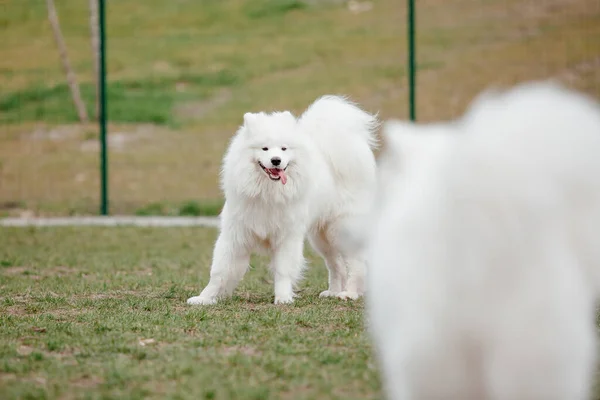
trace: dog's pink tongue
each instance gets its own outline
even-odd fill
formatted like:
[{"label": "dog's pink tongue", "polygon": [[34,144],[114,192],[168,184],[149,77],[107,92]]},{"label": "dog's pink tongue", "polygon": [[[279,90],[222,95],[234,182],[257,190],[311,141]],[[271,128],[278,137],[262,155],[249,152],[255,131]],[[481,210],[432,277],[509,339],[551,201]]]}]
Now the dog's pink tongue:
[{"label": "dog's pink tongue", "polygon": [[280,177],[280,181],[281,181],[283,185],[285,185],[287,181],[287,177],[284,170],[274,168],[274,169],[269,170],[272,175],[275,175]]},{"label": "dog's pink tongue", "polygon": [[285,185],[287,181],[287,177],[284,170],[280,170],[279,174],[280,178],[281,181],[283,185]]}]

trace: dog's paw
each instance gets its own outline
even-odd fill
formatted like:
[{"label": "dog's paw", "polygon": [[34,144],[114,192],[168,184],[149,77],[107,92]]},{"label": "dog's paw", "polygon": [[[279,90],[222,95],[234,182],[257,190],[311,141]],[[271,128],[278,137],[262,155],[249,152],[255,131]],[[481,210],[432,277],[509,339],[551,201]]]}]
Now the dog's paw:
[{"label": "dog's paw", "polygon": [[201,296],[195,296],[188,299],[187,302],[188,305],[209,305],[214,304],[218,301],[217,300],[216,298],[209,298]]},{"label": "dog's paw", "polygon": [[345,300],[349,300],[347,299],[355,300],[362,296],[357,292],[345,291],[344,291],[337,293],[335,296],[339,298]]},{"label": "dog's paw", "polygon": [[275,296],[275,299],[274,304],[289,304],[293,303],[295,295],[292,293],[290,294]]},{"label": "dog's paw", "polygon": [[319,297],[323,298],[328,297],[334,297],[338,296],[340,292],[331,291],[329,290],[325,290],[319,294]]}]

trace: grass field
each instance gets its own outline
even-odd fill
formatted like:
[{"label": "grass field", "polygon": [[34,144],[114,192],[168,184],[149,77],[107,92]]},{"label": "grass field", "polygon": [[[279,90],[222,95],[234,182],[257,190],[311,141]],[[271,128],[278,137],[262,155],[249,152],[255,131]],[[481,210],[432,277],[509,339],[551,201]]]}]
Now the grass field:
[{"label": "grass field", "polygon": [[232,299],[213,307],[189,307],[185,303],[186,298],[197,293],[201,284],[206,284],[215,231],[210,229],[68,228],[50,229],[2,228],[0,234],[0,399],[86,398],[275,399],[379,398],[379,381],[363,326],[363,303],[318,298],[318,293],[326,287],[326,270],[320,261],[314,258],[296,303],[291,306],[274,306],[271,278],[262,259],[253,259],[251,270]]},{"label": "grass field", "polygon": [[[110,130],[110,194],[113,213],[173,213],[192,201],[204,213],[216,212],[212,205],[221,197],[217,182],[218,167],[225,147],[245,111],[285,109],[301,112],[315,97],[327,93],[345,93],[371,111],[379,111],[382,118],[406,116],[406,46],[405,3],[392,0],[374,0],[370,11],[354,14],[342,0],[205,0],[157,1],[122,0],[108,3],[107,14],[108,83]],[[548,0],[541,2],[510,0],[422,0],[417,3],[418,118],[425,121],[458,115],[477,92],[489,86],[510,84],[527,79],[555,78],[599,97],[600,91],[600,3],[595,0]],[[0,215],[96,213],[98,209],[98,133],[95,125],[77,125],[42,1],[32,0],[3,0],[0,23]],[[93,107],[93,81],[86,1],[56,0],[57,6],[69,52],[91,114]]]},{"label": "grass field", "polygon": [[[208,282],[209,266],[216,230],[204,228],[4,228],[0,229],[0,399],[31,399],[377,399],[382,398],[379,375],[365,327],[363,301],[350,302],[334,299],[320,299],[317,294],[326,288],[327,274],[321,260],[308,252],[310,265],[295,304],[288,306],[273,306],[272,280],[263,258],[253,258],[250,270],[232,298],[211,307],[189,307],[184,302]],[[597,383],[595,399],[600,399],[600,387]]]}]

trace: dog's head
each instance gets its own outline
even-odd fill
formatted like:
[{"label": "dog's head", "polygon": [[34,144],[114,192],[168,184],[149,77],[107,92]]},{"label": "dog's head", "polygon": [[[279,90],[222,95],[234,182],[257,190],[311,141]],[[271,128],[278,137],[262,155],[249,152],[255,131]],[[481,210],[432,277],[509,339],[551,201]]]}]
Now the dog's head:
[{"label": "dog's head", "polygon": [[296,118],[288,111],[269,114],[262,113],[245,113],[244,118],[244,131],[246,146],[252,151],[252,161],[259,172],[267,179],[280,182],[285,185],[288,178],[287,172],[289,167],[293,166],[298,144],[298,136],[295,132],[297,128]]}]

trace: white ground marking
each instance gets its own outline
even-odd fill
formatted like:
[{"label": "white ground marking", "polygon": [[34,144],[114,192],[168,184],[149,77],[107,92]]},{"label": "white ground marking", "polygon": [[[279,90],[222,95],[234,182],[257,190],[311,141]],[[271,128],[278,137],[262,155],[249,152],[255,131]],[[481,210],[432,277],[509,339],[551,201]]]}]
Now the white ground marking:
[{"label": "white ground marking", "polygon": [[0,218],[0,226],[7,227],[29,227],[33,226],[42,227],[75,226],[128,226],[151,227],[183,227],[190,226],[219,227],[219,217],[171,217],[149,216],[83,216],[81,217],[32,218]]}]

